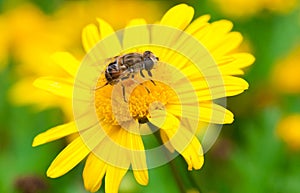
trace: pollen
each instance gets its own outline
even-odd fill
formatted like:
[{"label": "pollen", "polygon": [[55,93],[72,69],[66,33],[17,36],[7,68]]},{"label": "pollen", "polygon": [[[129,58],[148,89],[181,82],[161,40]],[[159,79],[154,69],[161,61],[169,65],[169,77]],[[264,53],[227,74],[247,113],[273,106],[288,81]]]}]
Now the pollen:
[{"label": "pollen", "polygon": [[114,125],[120,125],[120,120],[124,121],[132,119],[142,124],[148,122],[148,118],[150,118],[150,111],[157,109],[164,109],[166,105],[172,101],[178,101],[177,96],[175,92],[171,87],[164,83],[157,81],[146,81],[141,85],[137,84],[132,91],[128,97],[128,102],[124,102],[121,96],[118,100],[114,100],[113,93],[113,88],[120,85],[108,85],[100,89],[96,90],[95,95],[95,107],[97,116],[100,123]]},{"label": "pollen", "polygon": [[[95,109],[99,122],[112,125],[118,125],[118,123],[115,118],[112,112],[111,100],[112,86],[109,85],[99,89],[96,89],[95,94],[94,103],[95,101]],[[105,83],[102,78],[97,84],[98,86],[101,85],[105,84]]]},{"label": "pollen", "polygon": [[[132,117],[140,122],[145,122],[146,118],[150,117],[149,111],[151,110],[158,109],[164,109],[168,102],[173,100],[177,98],[176,93],[167,85],[161,82],[154,82],[148,81],[141,85],[137,86],[133,91],[130,96],[129,101],[129,108],[130,114]],[[146,87],[149,91],[148,93],[146,89]]]}]

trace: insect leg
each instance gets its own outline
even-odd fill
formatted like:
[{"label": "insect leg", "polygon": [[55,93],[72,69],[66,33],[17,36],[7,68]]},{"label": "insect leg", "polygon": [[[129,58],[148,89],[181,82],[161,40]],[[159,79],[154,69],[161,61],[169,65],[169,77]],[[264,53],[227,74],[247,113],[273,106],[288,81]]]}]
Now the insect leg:
[{"label": "insect leg", "polygon": [[142,84],[144,83],[141,83],[134,79],[132,79],[135,83],[140,85],[144,87],[149,94],[150,92],[150,91],[147,87]]},{"label": "insect leg", "polygon": [[[145,76],[142,72],[142,70],[140,70],[140,73],[143,78],[145,78]],[[152,73],[149,71],[147,71],[149,76],[152,77]],[[156,86],[155,82],[151,79],[149,79],[153,84],[154,85]]]},{"label": "insect leg", "polygon": [[152,74],[150,70],[147,71],[147,72],[150,77],[152,77]]},{"label": "insect leg", "polygon": [[[147,70],[148,75],[151,77],[152,77],[152,74],[150,70]],[[151,79],[148,79],[154,84],[152,85],[156,86],[155,82]]]},{"label": "insect leg", "polygon": [[140,71],[140,75],[144,78],[145,78],[145,76],[142,71],[141,69]]},{"label": "insect leg", "polygon": [[129,101],[126,100],[125,91],[125,85],[124,87],[123,83],[121,83],[122,89],[123,98],[124,102],[128,103],[127,102]]},{"label": "insect leg", "polygon": [[123,83],[122,82],[124,80],[129,78],[128,74],[127,76],[121,78],[121,80],[122,91],[124,102],[127,102],[125,103],[129,102],[127,101],[125,93],[127,93],[125,91],[125,87]]},{"label": "insect leg", "polygon": [[151,78],[150,81],[154,84],[152,85],[156,86],[156,84]]}]

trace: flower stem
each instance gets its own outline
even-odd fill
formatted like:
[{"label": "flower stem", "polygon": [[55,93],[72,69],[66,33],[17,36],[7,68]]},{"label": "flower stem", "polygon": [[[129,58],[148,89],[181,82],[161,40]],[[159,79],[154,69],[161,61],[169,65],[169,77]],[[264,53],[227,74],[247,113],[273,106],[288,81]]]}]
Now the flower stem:
[{"label": "flower stem", "polygon": [[[176,163],[175,165],[174,160],[170,161],[170,168],[172,172],[177,185],[178,185],[179,191],[182,193],[186,193],[186,192],[185,188],[186,189],[180,176],[181,176],[178,170],[177,171]],[[154,135],[157,141],[162,145],[163,145],[163,143],[159,135],[159,132],[155,132]],[[168,151],[165,147],[165,152],[164,150],[165,155],[168,160],[170,160],[173,158],[170,158],[170,154],[166,152]]]},{"label": "flower stem", "polygon": [[170,167],[172,172],[174,176],[174,178],[178,186],[181,193],[186,193],[184,184],[183,184],[179,173],[176,167],[176,166],[172,160],[170,163]]}]

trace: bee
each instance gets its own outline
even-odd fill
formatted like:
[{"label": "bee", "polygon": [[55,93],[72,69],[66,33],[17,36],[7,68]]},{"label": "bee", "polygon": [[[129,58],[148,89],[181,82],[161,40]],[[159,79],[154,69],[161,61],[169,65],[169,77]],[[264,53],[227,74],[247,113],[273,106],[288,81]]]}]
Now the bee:
[{"label": "bee", "polygon": [[[115,85],[121,82],[123,97],[125,102],[127,102],[125,95],[125,87],[122,83],[122,81],[130,78],[135,82],[141,85],[143,84],[138,82],[133,77],[139,72],[141,76],[141,77],[145,78],[145,75],[143,73],[144,70],[147,71],[148,76],[152,78],[152,74],[151,71],[158,62],[159,58],[154,55],[151,51],[146,51],[143,53],[130,53],[123,55],[114,57],[113,62],[109,63],[105,70],[105,72],[106,84],[95,89],[97,89],[101,88],[109,84],[111,85]],[[150,92],[148,88],[145,87],[148,93]],[[155,85],[154,81],[150,79],[151,82]]]}]

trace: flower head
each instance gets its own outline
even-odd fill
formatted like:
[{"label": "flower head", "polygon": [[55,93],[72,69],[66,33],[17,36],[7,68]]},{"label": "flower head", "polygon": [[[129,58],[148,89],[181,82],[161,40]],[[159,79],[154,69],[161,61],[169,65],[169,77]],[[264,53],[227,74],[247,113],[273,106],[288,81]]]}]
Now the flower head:
[{"label": "flower head", "polygon": [[277,133],[280,138],[292,149],[297,150],[299,150],[300,146],[300,115],[298,114],[294,114],[286,117],[281,120],[280,121],[277,126]]},{"label": "flower head", "polygon": [[[83,45],[87,53],[80,66],[74,57],[68,53],[59,53],[55,54],[60,64],[74,79],[46,77],[38,79],[34,82],[35,86],[61,96],[65,96],[73,101],[74,122],[59,126],[40,134],[34,139],[33,147],[75,133],[80,133],[79,137],[70,143],[55,159],[47,171],[47,175],[51,177],[58,177],[66,173],[87,157],[83,175],[84,183],[87,190],[94,192],[98,190],[105,175],[105,186],[106,192],[117,192],[120,182],[130,166],[138,183],[144,185],[148,184],[148,168],[156,167],[166,163],[179,154],[183,156],[187,163],[189,170],[202,168],[203,162],[203,154],[207,149],[206,144],[202,147],[195,133],[202,129],[203,123],[220,124],[233,122],[233,114],[222,106],[214,103],[215,99],[236,95],[248,88],[248,83],[242,79],[234,76],[243,74],[242,68],[251,65],[254,61],[253,56],[247,53],[234,53],[233,51],[242,42],[242,36],[237,32],[230,32],[232,28],[232,23],[226,20],[209,23],[209,15],[201,16],[191,23],[194,13],[193,8],[184,4],[180,4],[172,8],[166,13],[158,24],[147,25],[145,19],[132,19],[124,29],[115,33],[109,24],[102,19],[98,19],[98,26],[91,24],[84,28],[82,36]],[[145,149],[141,136],[153,133],[157,131],[164,145],[151,149]],[[150,51],[158,57],[159,61],[153,68],[146,59],[140,56],[146,51]],[[178,152],[158,159],[152,159],[159,152],[166,153],[165,147],[171,152]],[[134,62],[132,66],[125,62],[127,58],[131,59],[134,54],[133,59],[142,62]],[[146,75],[138,74],[141,69]],[[110,82],[112,76],[116,83]]]},{"label": "flower head", "polygon": [[295,8],[297,4],[297,0],[286,0],[288,1],[280,0],[254,0],[250,1],[238,0],[229,0],[225,1],[219,0],[213,0],[223,13],[229,16],[237,18],[243,18],[250,17],[261,12],[265,10],[271,11],[277,13],[286,13],[290,11]]},{"label": "flower head", "polygon": [[291,94],[300,93],[300,78],[299,76],[300,66],[298,62],[300,58],[300,48],[296,48],[298,49],[293,50],[289,55],[278,62],[275,66],[272,73],[272,81],[273,85],[276,89],[277,90],[283,93],[287,93]]}]

